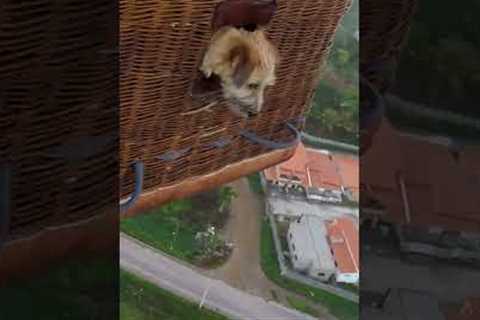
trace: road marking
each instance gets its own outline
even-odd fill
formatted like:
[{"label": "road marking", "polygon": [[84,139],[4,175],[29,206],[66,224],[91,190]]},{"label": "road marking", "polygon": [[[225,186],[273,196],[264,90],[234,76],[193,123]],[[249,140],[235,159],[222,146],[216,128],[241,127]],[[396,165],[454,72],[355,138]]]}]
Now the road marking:
[{"label": "road marking", "polygon": [[200,302],[199,306],[200,310],[203,306],[203,305],[205,302],[208,292],[213,285],[211,280],[208,281],[208,285],[207,287],[204,291],[203,295],[202,296],[201,302]]}]

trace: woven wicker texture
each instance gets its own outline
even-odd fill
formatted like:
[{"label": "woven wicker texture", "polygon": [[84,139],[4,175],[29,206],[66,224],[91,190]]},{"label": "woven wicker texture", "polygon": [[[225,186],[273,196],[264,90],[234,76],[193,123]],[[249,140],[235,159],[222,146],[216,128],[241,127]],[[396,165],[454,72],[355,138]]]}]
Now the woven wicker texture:
[{"label": "woven wicker texture", "polygon": [[360,47],[360,73],[367,79],[382,93],[386,91],[391,85],[392,76],[391,72],[396,68],[397,59],[400,53],[401,47],[406,39],[411,22],[417,6],[417,0],[397,0],[385,2],[380,2],[372,0],[363,0],[361,5],[360,26],[360,32],[362,44]]},{"label": "woven wicker texture", "polygon": [[115,92],[117,67],[112,52],[116,39],[116,10],[111,1],[57,1],[43,0],[25,1],[7,0],[2,2],[0,9],[0,73],[2,77],[0,91],[0,164],[8,166],[11,172],[10,197],[11,204],[9,234],[9,240],[31,235],[45,228],[79,221],[101,213],[118,203],[118,144],[116,136],[118,129],[118,109]]},{"label": "woven wicker texture", "polygon": [[[221,97],[214,97],[219,102],[209,108],[203,108],[213,100],[192,99],[188,94],[189,88],[198,74],[198,69],[212,34],[211,22],[218,0],[175,1],[171,0],[148,0],[142,1],[120,0],[121,87],[121,196],[127,196],[133,189],[133,174],[130,167],[135,160],[142,160],[145,165],[145,190],[174,185],[189,178],[208,174],[234,163],[265,153],[268,149],[245,139],[238,134],[241,129],[248,129],[265,138],[280,141],[292,139],[292,133],[285,128],[285,122],[303,116],[310,101],[318,78],[320,66],[327,56],[337,25],[350,4],[349,0],[314,0],[278,1],[278,11],[267,28],[269,37],[278,48],[281,56],[281,62],[277,70],[277,84],[266,92],[264,109],[259,116],[247,120],[236,116],[227,107]],[[172,150],[186,150],[176,159],[168,160],[161,156]],[[231,142],[222,147],[211,145],[226,139]]]}]

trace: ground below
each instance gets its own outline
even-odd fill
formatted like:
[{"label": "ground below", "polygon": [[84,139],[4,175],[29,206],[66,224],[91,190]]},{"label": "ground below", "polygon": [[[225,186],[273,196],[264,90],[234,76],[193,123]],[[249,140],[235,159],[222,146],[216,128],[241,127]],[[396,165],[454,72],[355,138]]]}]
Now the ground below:
[{"label": "ground below", "polygon": [[288,306],[292,300],[300,301],[306,305],[316,314],[319,319],[335,319],[323,306],[313,303],[304,297],[288,291],[278,286],[269,280],[262,271],[261,264],[260,248],[262,219],[264,216],[264,203],[257,194],[253,193],[250,189],[247,179],[241,179],[231,184],[238,196],[233,200],[230,217],[224,231],[227,240],[233,243],[234,249],[232,254],[227,262],[219,268],[212,270],[205,271],[206,274],[212,277],[223,281],[237,288],[261,297],[267,300],[274,300]]}]

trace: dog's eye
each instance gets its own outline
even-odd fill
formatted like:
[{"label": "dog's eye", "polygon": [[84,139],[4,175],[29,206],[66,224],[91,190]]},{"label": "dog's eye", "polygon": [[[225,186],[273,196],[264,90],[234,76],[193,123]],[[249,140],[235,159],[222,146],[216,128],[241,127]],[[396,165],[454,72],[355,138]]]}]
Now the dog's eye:
[{"label": "dog's eye", "polygon": [[248,88],[252,90],[257,90],[259,88],[259,84],[253,83],[252,83],[248,85]]}]

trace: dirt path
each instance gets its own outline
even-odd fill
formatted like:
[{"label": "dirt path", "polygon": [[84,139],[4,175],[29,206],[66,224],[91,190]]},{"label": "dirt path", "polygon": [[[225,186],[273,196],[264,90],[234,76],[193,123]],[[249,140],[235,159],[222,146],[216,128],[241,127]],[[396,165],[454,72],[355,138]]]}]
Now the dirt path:
[{"label": "dirt path", "polygon": [[[260,259],[260,247],[261,221],[264,211],[264,203],[256,194],[252,193],[246,179],[241,179],[231,184],[238,196],[232,203],[231,215],[225,229],[225,235],[234,245],[234,250],[229,260],[221,267],[215,270],[207,271],[207,274],[215,278],[222,280],[230,285],[268,300],[277,300],[284,305],[288,305],[287,296],[294,297],[304,301],[308,301],[303,297],[287,291],[268,280],[261,269]],[[319,319],[335,319],[333,316],[329,315],[326,309],[318,305],[311,304],[311,307],[318,311],[320,315]]]}]

